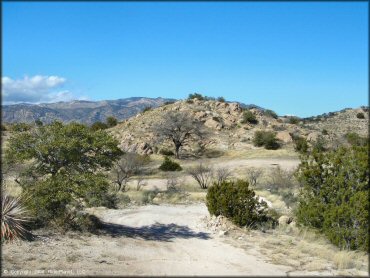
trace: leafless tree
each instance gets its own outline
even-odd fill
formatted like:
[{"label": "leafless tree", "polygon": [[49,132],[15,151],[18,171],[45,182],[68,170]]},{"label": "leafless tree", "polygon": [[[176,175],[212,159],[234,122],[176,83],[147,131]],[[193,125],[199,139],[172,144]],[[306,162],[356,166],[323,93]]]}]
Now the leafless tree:
[{"label": "leafless tree", "polygon": [[248,181],[251,186],[255,187],[257,183],[263,172],[261,169],[259,169],[252,167],[247,169],[247,177]]},{"label": "leafless tree", "polygon": [[230,178],[232,174],[230,170],[229,169],[224,167],[219,167],[221,168],[217,168],[215,172],[215,179],[217,184],[221,184],[222,183]]},{"label": "leafless tree", "polygon": [[175,148],[175,154],[176,158],[180,158],[179,157],[180,148],[197,139],[203,139],[207,136],[207,132],[203,124],[199,121],[198,121],[188,113],[184,112],[170,111],[165,114],[159,122],[152,126],[152,131],[157,137],[158,142],[166,140],[170,141],[174,144]]},{"label": "leafless tree", "polygon": [[189,175],[195,179],[199,185],[201,189],[207,189],[209,185],[212,181],[213,177],[213,171],[211,167],[209,166],[205,166],[201,163],[196,166],[191,168],[187,171]]},{"label": "leafless tree", "polygon": [[127,183],[132,176],[140,174],[142,170],[142,168],[146,163],[142,156],[139,155],[134,153],[125,153],[118,162],[116,162],[115,166],[112,171],[114,177],[114,181],[117,185],[118,192],[119,191],[125,191]]},{"label": "leafless tree", "polygon": [[138,191],[143,187],[147,185],[147,183],[143,177],[142,175],[139,175],[136,180],[136,190]]}]

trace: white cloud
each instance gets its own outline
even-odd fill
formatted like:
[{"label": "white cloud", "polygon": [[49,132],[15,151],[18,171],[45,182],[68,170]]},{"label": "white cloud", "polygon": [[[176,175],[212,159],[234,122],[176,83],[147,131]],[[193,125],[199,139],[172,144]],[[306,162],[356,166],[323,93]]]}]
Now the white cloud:
[{"label": "white cloud", "polygon": [[70,91],[66,90],[61,90],[62,86],[65,84],[66,80],[65,78],[57,76],[45,76],[37,75],[30,77],[26,76],[22,79],[14,80],[9,77],[2,77],[2,95],[4,104],[10,104],[23,102],[32,103],[49,102],[66,101],[76,99]]}]

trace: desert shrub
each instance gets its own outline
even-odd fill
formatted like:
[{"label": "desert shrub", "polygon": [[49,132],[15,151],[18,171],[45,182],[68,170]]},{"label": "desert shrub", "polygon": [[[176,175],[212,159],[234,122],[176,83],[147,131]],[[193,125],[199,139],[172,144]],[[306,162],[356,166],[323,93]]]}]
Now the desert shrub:
[{"label": "desert shrub", "polygon": [[29,131],[31,129],[31,125],[26,123],[14,123],[10,125],[10,131],[17,132],[22,132]]},{"label": "desert shrub", "polygon": [[267,204],[264,202],[259,202],[256,197],[255,192],[249,188],[249,183],[246,181],[239,180],[235,181],[225,181],[220,184],[215,184],[209,188],[206,197],[207,207],[211,215],[219,216],[220,215],[227,217],[234,223],[239,226],[246,226],[252,228],[256,228],[259,224],[270,221],[269,220]]},{"label": "desert shrub", "polygon": [[323,129],[322,132],[323,135],[328,135],[328,133],[327,129]]},{"label": "desert shrub", "polygon": [[346,133],[344,136],[348,143],[352,146],[362,146],[366,145],[367,141],[367,139],[354,132],[348,132],[350,133]]},{"label": "desert shrub", "polygon": [[7,241],[11,241],[19,239],[31,239],[32,235],[27,226],[30,220],[29,213],[24,204],[24,200],[20,197],[13,197],[2,190],[1,199],[1,242]]},{"label": "desert shrub", "polygon": [[272,110],[267,109],[267,110],[264,111],[264,114],[267,116],[271,117],[275,119],[278,119],[278,115]]},{"label": "desert shrub", "polygon": [[94,123],[91,126],[91,130],[94,131],[103,130],[108,128],[108,125],[105,123],[98,121]]},{"label": "desert shrub", "polygon": [[163,103],[163,106],[175,103],[175,101],[167,101]]},{"label": "desert shrub", "polygon": [[267,180],[269,190],[273,193],[278,193],[283,191],[287,189],[290,190],[296,187],[296,181],[294,177],[295,170],[285,170],[278,166],[274,168],[273,168],[269,176],[268,181]]},{"label": "desert shrub", "polygon": [[176,162],[170,159],[170,158],[166,156],[165,155],[164,160],[160,166],[159,169],[163,171],[181,171],[182,169],[182,167]]},{"label": "desert shrub", "polygon": [[40,120],[39,119],[35,120],[35,125],[38,126],[42,126],[43,124],[44,123]]},{"label": "desert shrub", "polygon": [[189,100],[191,100],[197,98],[199,100],[205,100],[205,97],[202,95],[198,93],[192,93],[194,94],[189,94],[188,99]]},{"label": "desert shrub", "polygon": [[294,148],[297,152],[302,153],[302,154],[307,153],[308,149],[308,143],[306,139],[300,136],[294,136],[293,138],[294,144]]},{"label": "desert shrub", "polygon": [[218,97],[217,100],[217,101],[222,102],[226,102],[225,98],[221,96],[222,97]]},{"label": "desert shrub", "polygon": [[77,230],[83,232],[87,232],[94,233],[98,231],[103,225],[99,218],[93,215],[86,213],[85,213],[80,212],[76,214],[73,225],[72,229]]},{"label": "desert shrub", "polygon": [[118,124],[118,120],[114,117],[112,116],[110,116],[106,118],[106,123],[108,127],[112,127],[117,125]]},{"label": "desert shrub", "polygon": [[290,116],[292,117],[289,117],[289,123],[292,124],[298,124],[300,120],[300,118],[294,116]]},{"label": "desert shrub", "polygon": [[247,178],[248,181],[251,186],[254,187],[257,185],[259,179],[262,175],[264,170],[252,167],[250,168],[248,168],[246,172]]},{"label": "desert shrub", "polygon": [[241,122],[243,123],[247,123],[256,124],[258,123],[258,121],[256,117],[251,111],[247,110],[243,112],[243,117]]},{"label": "desert shrub", "polygon": [[327,151],[327,143],[323,136],[319,135],[317,139],[314,143],[312,147],[312,149],[318,151],[318,152],[322,152]]},{"label": "desert shrub", "polygon": [[145,106],[142,112],[143,113],[147,112],[148,111],[152,110],[152,107],[151,106],[147,106],[146,108]]},{"label": "desert shrub", "polygon": [[195,103],[194,102],[192,99],[188,99],[187,98],[186,103],[191,104]]},{"label": "desert shrub", "polygon": [[359,119],[365,119],[364,113],[360,112],[358,113],[357,113],[356,117]]},{"label": "desert shrub", "polygon": [[173,156],[175,155],[173,151],[171,150],[170,150],[163,148],[164,149],[160,149],[159,154],[167,156]]},{"label": "desert shrub", "polygon": [[208,187],[211,183],[213,178],[213,171],[211,167],[206,165],[203,165],[201,162],[197,165],[187,170],[187,173],[197,182],[201,189],[207,189]]},{"label": "desert shrub", "polygon": [[153,203],[153,199],[156,197],[159,192],[158,189],[156,189],[152,191],[147,190],[149,191],[143,191],[143,194],[141,198],[141,203],[144,204],[151,204]]},{"label": "desert shrub", "polygon": [[297,176],[302,186],[302,190],[299,199],[299,204],[296,213],[298,222],[304,225],[315,228],[324,233],[331,242],[343,249],[357,249],[368,251],[369,237],[368,231],[369,227],[369,204],[368,200],[369,180],[368,153],[368,146],[356,146],[348,148],[343,147],[327,152],[314,152],[310,155],[303,158]]},{"label": "desert shrub", "polygon": [[214,172],[215,183],[220,184],[228,180],[232,175],[232,174],[231,170],[225,167],[218,167]]},{"label": "desert shrub", "polygon": [[265,131],[256,131],[254,137],[253,141],[254,145],[259,147],[263,146],[267,149],[269,149],[274,150],[279,148],[280,146],[276,137],[276,133],[275,132]]}]

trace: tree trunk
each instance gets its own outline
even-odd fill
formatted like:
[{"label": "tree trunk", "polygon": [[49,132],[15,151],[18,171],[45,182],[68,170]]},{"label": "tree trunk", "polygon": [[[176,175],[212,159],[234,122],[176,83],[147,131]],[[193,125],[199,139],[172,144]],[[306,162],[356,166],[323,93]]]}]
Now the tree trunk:
[{"label": "tree trunk", "polygon": [[181,146],[182,145],[176,144],[175,147],[175,155],[178,160],[179,158],[179,150]]}]

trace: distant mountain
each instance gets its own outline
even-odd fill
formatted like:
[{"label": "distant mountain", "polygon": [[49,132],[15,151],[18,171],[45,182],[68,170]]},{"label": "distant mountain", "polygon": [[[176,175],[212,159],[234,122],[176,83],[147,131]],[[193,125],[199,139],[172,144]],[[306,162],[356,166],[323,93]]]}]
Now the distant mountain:
[{"label": "distant mountain", "polygon": [[38,104],[28,104],[26,103],[2,106],[2,121],[6,123],[23,122],[31,123],[38,119],[45,123],[49,123],[55,120],[59,120],[63,122],[68,122],[75,121],[87,124],[91,124],[97,121],[104,121],[109,116],[113,116],[120,120],[126,119],[139,113],[145,108],[150,106],[154,108],[160,106],[166,102],[175,101],[175,99],[160,98],[132,97],[122,99],[114,100],[92,101],[78,100],[67,102],[46,103]]}]

